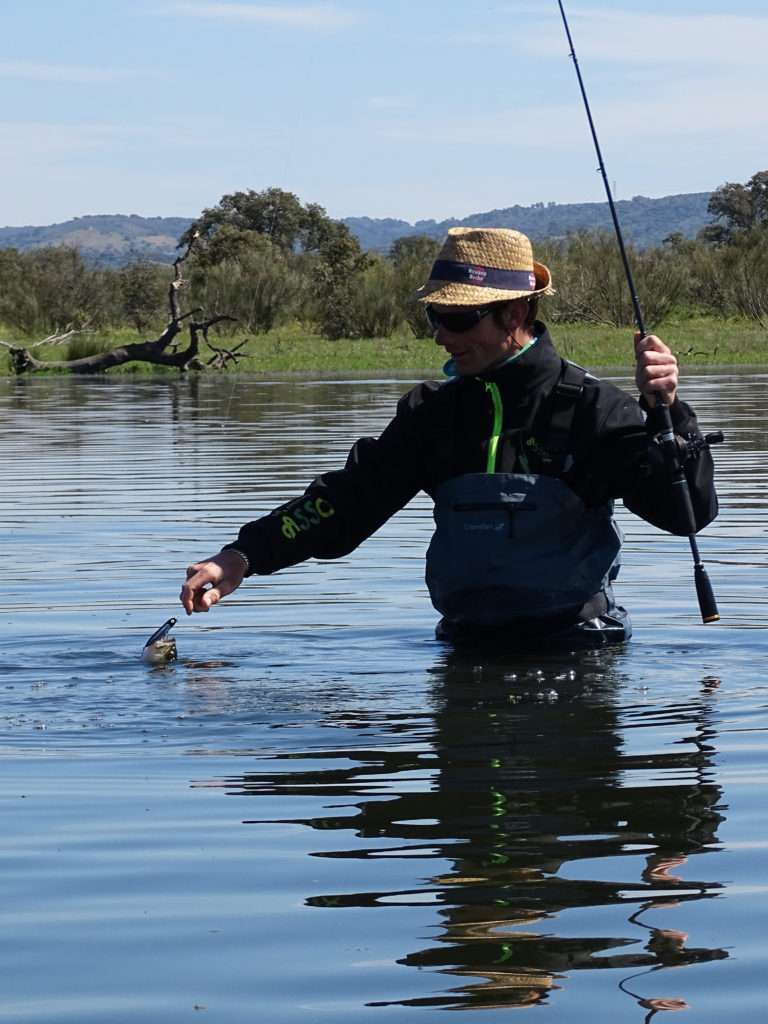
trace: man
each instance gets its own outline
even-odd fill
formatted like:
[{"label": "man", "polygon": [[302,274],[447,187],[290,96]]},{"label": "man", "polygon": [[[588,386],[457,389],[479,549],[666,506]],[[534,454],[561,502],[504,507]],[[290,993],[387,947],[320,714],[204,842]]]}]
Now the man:
[{"label": "man", "polygon": [[[658,394],[668,406],[676,434],[684,439],[700,436],[694,412],[677,397],[678,367],[671,350],[656,336],[635,337],[636,377],[641,402],[559,357],[544,324],[536,319],[538,297],[552,292],[550,271],[534,260],[529,238],[509,229],[453,228],[417,298],[425,306],[437,343],[448,352],[447,381],[422,383],[399,400],[396,415],[378,439],[363,438],[352,447],[345,468],[318,476],[304,494],[241,529],[236,540],[217,554],[189,567],[180,597],[187,613],[207,611],[251,574],[268,574],[311,557],[338,558],[354,549],[423,489],[435,499],[436,530],[427,556],[427,581],[434,605],[443,615],[437,635],[451,640],[504,639],[519,643],[547,637],[593,646],[622,641],[632,634],[628,616],[614,601],[611,584],[618,572],[620,536],[612,517],[612,499],[621,498],[630,510],[665,531],[686,534],[672,497],[668,473],[647,414]],[[698,530],[717,514],[711,457],[705,447],[684,463]]]}]

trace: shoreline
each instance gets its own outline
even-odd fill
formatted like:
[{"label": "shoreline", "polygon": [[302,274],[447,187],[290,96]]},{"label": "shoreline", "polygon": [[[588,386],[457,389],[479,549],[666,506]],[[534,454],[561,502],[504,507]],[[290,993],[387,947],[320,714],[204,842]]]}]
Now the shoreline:
[{"label": "shoreline", "polygon": [[[390,337],[330,340],[313,333],[309,326],[295,323],[249,337],[247,331],[219,332],[213,342],[219,347],[233,347],[245,339],[237,364],[222,370],[186,371],[226,374],[310,374],[407,373],[419,376],[441,377],[445,356],[431,338],[415,338],[412,333],[399,333]],[[668,321],[654,330],[675,352],[683,372],[693,368],[768,367],[768,331],[754,321],[693,318]],[[632,366],[633,329],[581,323],[550,323],[551,336],[560,355],[590,369]],[[77,336],[71,348],[41,346],[34,349],[36,357],[42,360],[72,359],[88,353],[105,351],[146,339],[129,330],[106,330],[97,334]],[[179,376],[180,370],[134,361],[110,369],[105,375]],[[18,347],[31,347],[40,339],[16,337],[0,328],[0,340]],[[31,371],[20,376],[73,375],[65,369]],[[0,376],[14,377],[7,360]]]}]

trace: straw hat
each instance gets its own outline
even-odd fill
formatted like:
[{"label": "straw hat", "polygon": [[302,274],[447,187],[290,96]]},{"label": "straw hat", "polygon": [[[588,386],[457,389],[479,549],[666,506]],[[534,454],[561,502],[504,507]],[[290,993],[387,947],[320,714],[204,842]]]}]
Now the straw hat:
[{"label": "straw hat", "polygon": [[531,243],[526,235],[511,229],[455,227],[450,229],[431,271],[427,283],[417,290],[416,297],[419,301],[444,305],[474,306],[553,292],[549,268],[533,260]]}]

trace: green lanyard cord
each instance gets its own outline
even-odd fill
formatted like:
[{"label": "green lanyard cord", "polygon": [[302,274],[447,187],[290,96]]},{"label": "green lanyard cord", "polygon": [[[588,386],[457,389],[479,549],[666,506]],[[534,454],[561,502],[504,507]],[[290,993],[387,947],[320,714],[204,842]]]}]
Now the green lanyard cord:
[{"label": "green lanyard cord", "polygon": [[[498,386],[493,382],[487,381],[484,387],[491,396],[494,414],[492,433],[488,445],[488,454],[486,472],[490,474],[496,472],[496,466],[498,455],[498,449],[503,423],[503,403]],[[530,472],[529,464],[524,451],[520,450],[519,457],[522,470],[526,474]]]},{"label": "green lanyard cord", "polygon": [[492,434],[489,440],[487,465],[486,472],[490,474],[495,473],[496,469],[497,453],[499,441],[502,430],[503,416],[503,406],[501,396],[497,385],[493,382],[485,382],[485,390],[490,393],[493,405],[494,414]]}]

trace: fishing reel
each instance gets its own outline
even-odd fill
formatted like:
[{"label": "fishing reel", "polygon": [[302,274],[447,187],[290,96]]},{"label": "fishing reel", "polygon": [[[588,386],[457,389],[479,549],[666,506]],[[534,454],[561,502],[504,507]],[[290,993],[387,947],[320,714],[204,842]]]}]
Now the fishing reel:
[{"label": "fishing reel", "polygon": [[702,451],[708,450],[713,446],[724,442],[725,438],[723,432],[719,430],[702,435],[691,435],[684,439],[678,438],[678,444],[680,448],[683,461],[688,461],[697,458]]}]

